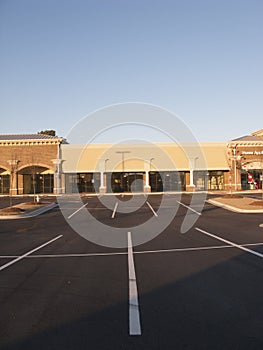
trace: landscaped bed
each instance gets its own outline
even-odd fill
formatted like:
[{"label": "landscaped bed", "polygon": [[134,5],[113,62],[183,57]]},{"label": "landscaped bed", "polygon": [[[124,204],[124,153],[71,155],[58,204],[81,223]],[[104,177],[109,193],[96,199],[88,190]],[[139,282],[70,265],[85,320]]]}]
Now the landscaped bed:
[{"label": "landscaped bed", "polygon": [[25,214],[33,211],[41,207],[45,206],[50,203],[34,202],[24,202],[26,203],[22,203],[9,207],[5,208],[0,210],[0,214],[1,216],[18,215]]},{"label": "landscaped bed", "polygon": [[211,202],[216,202],[222,204],[220,205],[224,205],[243,210],[251,211],[256,210],[263,210],[263,200],[247,197],[240,195],[233,194],[229,194],[224,196],[215,198],[212,199]]}]

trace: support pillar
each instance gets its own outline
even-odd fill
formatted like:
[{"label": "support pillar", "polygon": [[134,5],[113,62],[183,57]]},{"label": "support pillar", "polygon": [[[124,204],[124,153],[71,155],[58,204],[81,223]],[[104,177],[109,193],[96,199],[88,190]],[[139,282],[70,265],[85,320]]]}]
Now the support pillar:
[{"label": "support pillar", "polygon": [[102,170],[100,173],[100,182],[99,193],[102,194],[106,193],[106,187],[104,181],[104,173]]},{"label": "support pillar", "polygon": [[145,179],[144,192],[148,193],[151,192],[151,187],[149,183],[150,183],[149,178],[149,172],[147,169],[145,172]]},{"label": "support pillar", "polygon": [[53,188],[54,194],[61,194],[61,168],[62,160],[58,158],[57,159],[53,159],[52,161],[55,166],[54,177],[54,186]]},{"label": "support pillar", "polygon": [[197,157],[193,157],[195,158],[191,158],[189,164],[190,162],[190,179],[189,184],[186,184],[186,192],[193,192],[195,191],[194,178],[194,170],[196,167],[196,160],[199,158]]},{"label": "support pillar", "polygon": [[9,192],[11,196],[13,195],[17,195],[17,173],[16,171],[12,171],[14,172],[10,174],[10,187]]},{"label": "support pillar", "polygon": [[195,186],[193,180],[193,169],[190,169],[190,173],[189,184],[186,184],[186,192],[194,192],[195,190]]}]

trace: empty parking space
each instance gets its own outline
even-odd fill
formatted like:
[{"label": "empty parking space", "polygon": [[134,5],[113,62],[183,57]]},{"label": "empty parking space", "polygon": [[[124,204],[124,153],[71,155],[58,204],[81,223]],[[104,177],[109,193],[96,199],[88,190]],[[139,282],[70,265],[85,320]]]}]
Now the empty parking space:
[{"label": "empty parking space", "polygon": [[[231,213],[206,203],[200,216],[191,206],[189,215],[199,216],[191,229],[183,234],[180,230],[192,199],[186,194],[180,198],[170,195],[162,208],[160,196],[153,195],[130,202],[129,197],[113,197],[104,202],[96,197],[82,198],[82,203],[72,200],[64,204],[69,220],[84,220],[84,211],[89,211],[96,220],[110,226],[121,228],[128,245],[123,248],[107,247],[90,242],[77,234],[57,209],[22,224],[16,221],[4,222],[0,229],[0,296],[1,309],[0,324],[1,337],[0,344],[9,349],[63,349],[82,349],[86,348],[113,349],[118,348],[133,349],[139,347],[145,349],[233,349],[237,343],[239,349],[256,348],[263,344],[263,321],[260,311],[263,288],[262,273],[263,230],[259,226],[260,214],[251,215]],[[176,211],[174,218],[157,237],[141,245],[133,246],[133,227],[150,219],[159,220],[163,212],[174,207]]]}]

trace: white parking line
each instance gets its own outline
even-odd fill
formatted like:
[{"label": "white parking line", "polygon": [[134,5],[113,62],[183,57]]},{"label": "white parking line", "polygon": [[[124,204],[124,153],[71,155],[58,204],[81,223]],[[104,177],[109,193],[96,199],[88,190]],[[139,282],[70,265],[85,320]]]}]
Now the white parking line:
[{"label": "white parking line", "polygon": [[115,216],[118,205],[118,202],[115,203],[117,204],[115,204],[113,212],[111,218],[114,218]]},{"label": "white parking line", "polygon": [[[83,253],[61,254],[37,254],[24,257],[28,259],[41,258],[67,258],[74,257],[72,258],[78,257],[82,258],[89,257],[95,257],[116,256],[127,255],[127,252],[114,252],[110,253]],[[141,254],[153,254],[157,253],[190,252],[201,251],[205,250],[228,249],[232,249],[236,247],[229,245],[221,245],[219,246],[203,246],[197,247],[181,248],[167,249],[153,250],[137,251],[133,252],[134,255]],[[19,255],[1,255],[0,259],[14,259],[19,257]],[[258,243],[249,243],[241,245],[242,247],[257,246],[261,246],[263,245],[262,241]]]},{"label": "white parking line", "polygon": [[72,217],[85,207],[85,206],[89,204],[87,203],[85,204],[79,208],[69,216],[68,215],[68,219],[72,218]]},{"label": "white parking line", "polygon": [[129,334],[132,335],[141,335],[140,315],[139,310],[138,294],[135,270],[133,255],[133,250],[132,243],[131,232],[128,232],[128,258],[129,280]]},{"label": "white parking line", "polygon": [[64,235],[60,235],[51,240],[32,250],[24,254],[9,262],[4,265],[0,266],[0,271],[1,271],[12,265],[26,257],[31,254],[38,250],[39,250],[44,247],[50,244],[63,236]]},{"label": "white parking line", "polygon": [[155,217],[158,217],[158,215],[154,210],[150,203],[147,201],[146,202],[146,203],[153,213]]},{"label": "white parking line", "polygon": [[201,215],[201,213],[200,213],[189,206],[188,206],[183,203],[179,201],[176,202],[183,206],[192,211],[198,215]]},{"label": "white parking line", "polygon": [[261,258],[263,258],[263,254],[257,252],[253,250],[247,248],[241,245],[237,244],[233,242],[222,238],[206,231],[199,228],[194,228],[198,231],[211,237],[223,242],[231,245],[232,246],[249,253]]}]

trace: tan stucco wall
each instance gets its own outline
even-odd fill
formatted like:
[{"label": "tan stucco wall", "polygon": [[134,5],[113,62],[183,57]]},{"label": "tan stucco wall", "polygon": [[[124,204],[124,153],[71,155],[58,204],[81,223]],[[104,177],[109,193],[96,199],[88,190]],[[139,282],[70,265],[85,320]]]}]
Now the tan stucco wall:
[{"label": "tan stucco wall", "polygon": [[[120,145],[98,145],[94,144],[86,146],[80,145],[61,145],[63,163],[62,167],[64,172],[68,173],[73,172],[85,172],[106,171],[122,171],[123,167],[122,154],[117,152],[124,152],[124,171],[142,171],[149,170],[151,164],[151,170],[155,169],[160,171],[171,170],[185,171],[190,169],[192,165],[197,169],[203,170],[207,169],[214,170],[227,170],[228,168],[226,153],[226,143],[202,143],[197,146],[191,145],[185,145],[181,146],[174,144],[161,143],[157,144],[128,145],[126,144]],[[191,165],[191,159],[196,158],[195,163]]]}]

